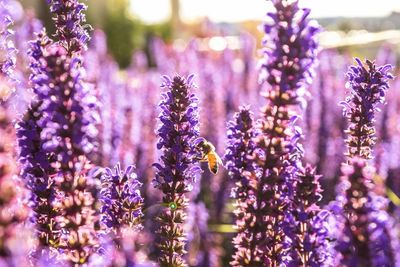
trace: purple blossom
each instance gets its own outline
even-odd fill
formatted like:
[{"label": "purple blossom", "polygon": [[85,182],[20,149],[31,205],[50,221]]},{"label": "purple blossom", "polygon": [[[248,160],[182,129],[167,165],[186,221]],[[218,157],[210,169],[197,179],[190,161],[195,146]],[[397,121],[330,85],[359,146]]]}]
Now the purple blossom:
[{"label": "purple blossom", "polygon": [[29,107],[24,116],[18,123],[16,127],[17,129],[18,144],[20,149],[19,156],[19,161],[22,166],[21,175],[31,193],[30,198],[30,206],[33,212],[33,216],[31,219],[36,228],[36,233],[41,247],[52,246],[57,246],[59,239],[59,230],[54,220],[58,213],[53,207],[53,203],[55,196],[54,182],[51,176],[56,172],[50,165],[48,154],[41,149],[42,143],[40,135],[42,129],[38,126],[38,122],[41,118],[41,114],[39,110],[42,102],[35,102]]},{"label": "purple blossom", "polygon": [[12,4],[11,6],[12,1],[8,0],[1,0],[0,3],[0,73],[8,78],[11,82],[15,83],[16,80],[14,76],[16,60],[16,55],[17,51],[11,38],[14,33],[10,28],[13,24],[13,20],[10,13],[11,12]]},{"label": "purple blossom", "polygon": [[185,248],[186,239],[183,227],[186,217],[186,210],[188,203],[186,195],[192,188],[200,171],[198,164],[196,164],[196,154],[194,144],[199,135],[197,98],[191,92],[193,75],[186,78],[179,76],[175,76],[172,80],[165,75],[162,87],[168,90],[162,94],[162,99],[160,104],[161,112],[159,116],[160,126],[157,131],[159,137],[157,148],[161,151],[162,155],[159,163],[154,164],[156,171],[156,176],[154,180],[155,187],[162,191],[163,195],[162,204],[164,206],[161,213],[156,220],[161,224],[158,230],[160,238],[159,246],[161,253],[159,260],[160,266],[186,266],[183,256],[186,253]]},{"label": "purple blossom", "polygon": [[296,252],[294,258],[298,266],[320,266],[325,263],[330,254],[326,251],[327,245],[328,231],[326,221],[328,213],[326,210],[322,210],[318,205],[322,197],[322,190],[319,181],[321,176],[315,174],[315,169],[309,166],[300,168],[297,174],[297,181],[295,185],[295,196],[293,200],[294,209],[292,213],[296,227],[293,243],[294,248]]},{"label": "purple blossom", "polygon": [[56,30],[55,37],[59,40],[60,44],[64,47],[70,57],[75,53],[80,53],[86,50],[87,46],[86,44],[90,39],[88,31],[91,28],[90,25],[81,25],[86,22],[86,18],[84,12],[87,8],[86,4],[81,3],[77,0],[46,0],[50,6],[50,10],[53,15],[53,20],[55,24]]},{"label": "purple blossom", "polygon": [[54,205],[58,212],[56,220],[57,225],[61,228],[60,242],[57,248],[61,250],[60,257],[64,260],[76,265],[87,263],[92,255],[98,250],[98,240],[96,230],[96,226],[98,223],[98,217],[95,209],[96,203],[96,199],[93,194],[96,190],[95,180],[87,172],[91,166],[84,162],[81,162],[81,169],[73,174],[68,172],[62,173],[58,173],[54,178],[57,193]]},{"label": "purple blossom", "polygon": [[255,186],[257,181],[249,180],[248,172],[254,172],[254,164],[250,157],[254,149],[253,139],[255,135],[253,124],[253,115],[248,107],[241,107],[239,112],[235,113],[233,120],[228,123],[228,143],[225,157],[228,174],[235,184],[231,194],[236,200],[235,206],[236,224],[238,232],[233,241],[237,249],[236,253],[233,257],[233,265],[246,265],[247,255],[251,254],[251,242],[248,241],[252,238],[249,224],[252,220],[251,212],[254,210],[249,199],[254,198]]},{"label": "purple blossom", "polygon": [[356,156],[368,159],[372,158],[372,149],[376,142],[374,121],[375,123],[375,112],[378,111],[377,104],[384,103],[386,92],[389,88],[388,81],[394,77],[389,72],[392,68],[391,64],[378,67],[373,62],[366,60],[366,66],[358,59],[356,58],[357,65],[349,67],[347,74],[348,80],[347,86],[350,90],[350,94],[343,103],[342,101],[344,115],[348,118],[350,124],[347,130],[348,138],[346,141],[348,148],[347,156],[352,157]]},{"label": "purple blossom", "polygon": [[394,266],[398,261],[398,245],[395,240],[397,239],[393,220],[386,211],[386,202],[382,201],[383,197],[378,196],[372,192],[373,182],[373,178],[376,170],[372,167],[368,166],[365,159],[355,157],[350,159],[348,164],[344,164],[342,168],[342,180],[341,191],[338,197],[337,205],[331,207],[336,207],[333,211],[336,217],[336,232],[337,240],[335,244],[335,248],[338,254],[336,257],[340,260],[340,265],[351,266]]},{"label": "purple blossom", "polygon": [[[16,239],[19,230],[18,225],[22,223],[26,218],[28,214],[28,210],[22,204],[21,198],[24,196],[19,193],[21,191],[19,187],[22,186],[15,177],[17,168],[13,155],[14,136],[13,129],[9,115],[5,107],[4,102],[0,102],[0,265],[7,266],[15,266],[14,260],[16,260],[15,249],[13,249],[13,239]],[[23,252],[23,247],[18,247]]]},{"label": "purple blossom", "polygon": [[[37,58],[34,68],[35,74],[32,78],[34,90],[39,99],[43,101],[40,109],[43,114],[39,124],[43,129],[41,133],[41,138],[43,143],[42,149],[55,159],[52,166],[58,170],[67,171],[73,171],[82,156],[87,156],[95,149],[95,145],[92,141],[96,135],[97,131],[94,124],[98,121],[98,115],[95,108],[96,98],[90,94],[88,86],[83,80],[83,69],[81,68],[79,58],[69,58],[64,48],[55,44],[53,45],[47,45],[38,49],[32,49],[32,56]],[[47,39],[42,35],[42,41]],[[36,42],[33,46],[38,46]]]},{"label": "purple blossom", "polygon": [[253,115],[249,108],[250,107],[242,106],[236,114],[235,112],[234,119],[228,123],[228,135],[227,133],[228,142],[225,156],[226,164],[226,168],[228,169],[230,178],[233,179],[236,186],[232,191],[232,196],[239,200],[246,200],[248,196],[246,194],[250,191],[247,187],[251,188],[250,182],[244,173],[253,171],[254,167],[249,157],[251,155],[254,148],[253,138],[255,137],[255,131],[253,127]]},{"label": "purple blossom", "polygon": [[247,266],[277,266],[290,263],[292,259],[290,254],[292,245],[295,240],[291,221],[296,178],[296,174],[301,164],[300,159],[304,151],[298,141],[301,136],[301,129],[295,125],[300,107],[304,104],[305,86],[310,83],[313,75],[313,69],[318,48],[315,35],[320,29],[306,18],[309,14],[309,9],[299,9],[297,1],[282,1],[274,0],[273,2],[276,12],[267,14],[272,20],[272,24],[265,24],[264,29],[266,36],[264,53],[265,57],[261,64],[261,81],[265,81],[270,85],[264,94],[268,102],[266,106],[262,108],[263,116],[257,126],[257,134],[254,138],[255,148],[251,158],[256,164],[256,170],[247,174],[249,180],[257,181],[254,197],[248,199],[247,205],[253,207],[251,214],[252,220],[248,225],[252,228],[248,237],[250,249],[242,252],[243,264]]},{"label": "purple blossom", "polygon": [[121,171],[121,166],[117,163],[114,173],[111,169],[107,168],[101,178],[102,188],[100,192],[101,196],[100,200],[102,203],[101,214],[102,212],[102,220],[107,228],[111,229],[118,235],[120,234],[120,230],[125,227],[136,228],[140,227],[141,218],[143,217],[142,210],[143,200],[140,194],[139,187],[140,189],[141,184],[137,179],[133,166],[128,166],[125,171]]}]

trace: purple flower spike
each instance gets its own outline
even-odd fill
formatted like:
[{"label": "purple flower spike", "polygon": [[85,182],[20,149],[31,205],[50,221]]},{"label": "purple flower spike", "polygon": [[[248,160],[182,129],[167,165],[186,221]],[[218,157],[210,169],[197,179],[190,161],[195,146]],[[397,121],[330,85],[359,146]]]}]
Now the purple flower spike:
[{"label": "purple flower spike", "polygon": [[157,220],[160,224],[158,232],[160,239],[159,246],[161,254],[159,258],[159,262],[161,266],[187,266],[182,256],[187,253],[185,252],[186,235],[183,228],[186,218],[186,210],[188,203],[186,195],[192,188],[196,180],[196,176],[200,173],[200,169],[196,161],[196,153],[193,145],[199,134],[197,98],[191,93],[191,89],[186,78],[179,76],[175,76],[172,80],[167,78],[164,87],[167,91],[162,95],[162,99],[160,104],[161,112],[159,116],[160,126],[157,131],[159,137],[157,148],[161,151],[162,155],[159,163],[154,164],[156,171],[156,176],[154,180],[155,187],[161,190],[163,194],[162,202],[164,207]]},{"label": "purple flower spike", "polygon": [[42,102],[34,102],[27,110],[23,118],[16,126],[17,130],[18,144],[20,149],[19,160],[22,166],[21,175],[31,193],[30,200],[30,206],[34,213],[31,219],[36,227],[36,233],[41,247],[57,246],[59,239],[59,230],[55,222],[55,218],[58,214],[53,205],[55,194],[54,182],[52,176],[56,172],[50,165],[48,154],[41,149],[42,143],[40,138],[41,128],[37,125],[41,117],[39,109]]},{"label": "purple flower spike", "polygon": [[114,173],[111,169],[107,168],[101,178],[102,185],[100,201],[102,202],[102,206],[101,210],[103,223],[105,224],[107,228],[113,230],[118,236],[120,233],[120,229],[124,227],[136,228],[140,227],[141,218],[143,217],[142,210],[143,200],[140,194],[139,187],[140,189],[141,184],[137,179],[133,166],[129,166],[125,171],[122,171],[120,165],[116,164]]},{"label": "purple flower spike", "polygon": [[297,174],[297,181],[295,189],[296,195],[293,200],[294,208],[294,212],[292,213],[296,226],[293,243],[297,254],[296,261],[296,265],[301,266],[321,266],[327,259],[329,255],[326,250],[327,246],[328,228],[327,230],[326,219],[327,211],[323,211],[318,205],[318,203],[322,198],[322,190],[319,181],[321,176],[315,174],[315,170],[309,166],[300,169]]},{"label": "purple flower spike", "polygon": [[266,81],[273,87],[279,87],[282,92],[298,91],[311,83],[314,75],[314,66],[316,62],[316,58],[319,48],[316,35],[320,30],[317,23],[306,18],[310,14],[310,9],[303,9],[298,7],[298,1],[276,0],[271,0],[277,12],[268,14],[272,23],[264,24],[265,38],[263,42],[265,47],[264,52],[265,56],[263,61],[261,61],[261,73],[260,77],[262,81]]},{"label": "purple flower spike", "polygon": [[87,49],[87,43],[90,38],[88,33],[88,29],[90,29],[90,25],[81,26],[86,22],[85,14],[83,13],[87,8],[85,4],[81,3],[77,0],[47,0],[50,6],[50,12],[54,15],[53,20],[55,23],[56,28],[56,32],[55,36],[59,41],[61,45],[65,48],[69,56],[71,56],[75,53],[81,53]]},{"label": "purple flower spike", "polygon": [[366,66],[358,59],[356,58],[357,65],[350,67],[347,73],[348,81],[347,86],[350,90],[350,94],[342,105],[344,114],[348,119],[350,124],[347,130],[348,138],[346,141],[348,148],[347,157],[359,157],[367,159],[372,159],[372,149],[376,142],[374,121],[375,123],[375,114],[378,110],[377,105],[384,103],[386,92],[389,88],[388,81],[394,77],[389,72],[392,68],[391,64],[377,67],[373,61],[365,60]]},{"label": "purple flower spike", "polygon": [[395,266],[399,259],[397,252],[399,248],[396,239],[397,239],[393,220],[386,211],[387,207],[385,201],[381,201],[382,197],[378,196],[372,192],[373,182],[373,177],[375,174],[375,169],[367,165],[366,160],[355,157],[350,159],[348,164],[344,164],[342,168],[342,186],[343,190],[337,199],[343,199],[341,206],[337,207],[334,211],[336,215],[336,226],[338,239],[335,245],[335,248],[338,254],[336,258],[340,260],[340,266]]},{"label": "purple flower spike", "polygon": [[12,128],[12,123],[4,103],[0,101],[0,264],[4,266],[14,266],[25,263],[16,261],[18,258],[17,253],[21,254],[25,252],[20,246],[16,252],[13,243],[17,240],[18,234],[21,238],[18,225],[24,222],[27,217],[29,211],[22,205],[20,198],[24,196],[18,193],[21,192],[18,181],[14,176],[16,173],[17,167],[13,155],[13,146],[14,138]]},{"label": "purple flower spike", "polygon": [[45,33],[40,33],[36,41],[32,43],[31,56],[33,60],[31,67],[33,74],[31,77],[34,92],[42,103],[40,109],[42,113],[42,117],[38,125],[43,128],[41,133],[42,145],[42,149],[53,158],[52,165],[55,169],[65,171],[73,172],[76,164],[80,161],[80,157],[84,155],[89,155],[97,147],[93,141],[97,133],[95,124],[98,120],[98,115],[95,108],[96,99],[91,95],[87,84],[83,82],[83,70],[80,66],[78,58],[69,58],[65,49],[57,44],[52,44],[50,40],[46,37]]},{"label": "purple flower spike", "polygon": [[93,178],[85,173],[88,169],[89,165],[85,166],[85,162],[82,162],[83,166],[83,171],[72,175],[69,173],[58,173],[54,178],[57,189],[57,195],[54,204],[56,208],[59,212],[56,221],[61,229],[60,242],[58,248],[63,250],[60,256],[63,260],[67,261],[74,266],[81,265],[87,263],[98,248],[98,240],[95,228],[98,222],[98,217],[95,210],[96,200],[93,195],[93,191],[95,191],[95,182]]},{"label": "purple flower spike", "polygon": [[251,254],[251,247],[248,241],[251,237],[251,228],[249,225],[252,220],[251,214],[252,208],[250,199],[254,197],[255,185],[256,181],[249,180],[248,172],[254,171],[254,162],[249,158],[254,149],[253,139],[255,135],[253,124],[253,115],[248,107],[241,107],[238,113],[236,113],[233,120],[228,123],[228,144],[225,156],[226,164],[230,177],[235,184],[231,194],[236,200],[235,206],[236,224],[238,232],[233,241],[237,250],[233,258],[232,265],[246,265],[247,255]]},{"label": "purple flower spike", "polygon": [[248,180],[255,183],[252,195],[248,197],[246,206],[250,208],[246,216],[248,231],[243,241],[249,249],[239,249],[237,253],[240,257],[240,262],[233,262],[235,266],[273,266],[288,265],[294,262],[293,254],[294,242],[296,242],[294,226],[292,220],[295,207],[294,203],[297,175],[300,167],[303,150],[298,141],[301,136],[301,130],[294,124],[305,101],[306,86],[310,84],[318,50],[316,34],[320,29],[308,20],[309,10],[298,8],[298,1],[292,1],[272,0],[276,12],[268,14],[273,22],[264,26],[266,39],[264,41],[265,48],[264,52],[265,56],[261,63],[260,81],[267,83],[267,89],[263,94],[267,100],[267,104],[262,109],[262,119],[258,122],[255,136],[252,140],[255,148],[250,158],[255,164],[255,170],[246,174]]},{"label": "purple flower spike", "polygon": [[[14,44],[10,38],[14,33],[10,28],[13,23],[10,12],[11,5],[11,1],[7,0],[0,0],[0,73],[8,78],[11,83],[10,85],[17,81],[14,76],[14,72],[16,61],[16,55],[17,51]],[[2,101],[1,97],[10,93],[8,92],[0,92],[0,101]]]}]

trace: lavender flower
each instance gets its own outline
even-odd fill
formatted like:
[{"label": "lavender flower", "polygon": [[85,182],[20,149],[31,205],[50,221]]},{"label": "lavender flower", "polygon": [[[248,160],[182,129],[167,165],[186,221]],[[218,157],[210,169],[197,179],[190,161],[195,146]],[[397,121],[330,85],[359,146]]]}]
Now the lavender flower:
[{"label": "lavender flower", "polygon": [[[0,0],[0,73],[8,77],[10,81],[15,83],[17,81],[14,76],[14,72],[16,60],[16,55],[17,51],[15,48],[13,42],[9,39],[14,33],[10,28],[13,22],[10,12],[11,5],[11,1],[7,0]],[[1,97],[1,91],[0,94]]]},{"label": "lavender flower", "polygon": [[367,69],[360,60],[356,58],[357,66],[350,66],[347,76],[349,80],[347,86],[351,90],[349,95],[344,102],[342,102],[344,114],[348,119],[350,123],[347,131],[348,137],[346,141],[348,148],[347,156],[352,158],[356,156],[367,159],[372,158],[372,148],[376,142],[374,122],[378,103],[384,103],[386,92],[389,87],[388,81],[394,77],[389,72],[392,68],[391,64],[378,67],[373,62],[366,60]]},{"label": "lavender flower", "polygon": [[129,166],[125,171],[122,171],[120,165],[116,164],[114,173],[111,169],[107,168],[101,179],[102,181],[101,200],[102,204],[102,220],[108,228],[113,230],[116,234],[120,235],[120,229],[124,227],[133,227],[137,228],[140,224],[141,219],[143,215],[141,210],[143,203],[140,193],[139,188],[141,184],[137,179],[133,166]]},{"label": "lavender flower", "polygon": [[22,166],[21,175],[31,193],[30,200],[30,205],[34,213],[31,219],[35,226],[38,239],[41,247],[52,246],[57,246],[59,241],[59,231],[55,222],[55,218],[58,214],[53,206],[53,202],[55,197],[55,190],[53,185],[54,181],[51,177],[55,172],[51,166],[48,156],[41,148],[42,143],[40,137],[41,129],[38,125],[41,115],[40,110],[41,102],[35,102],[29,107],[21,121],[16,126],[17,130],[18,144],[20,149],[19,160]]},{"label": "lavender flower", "polygon": [[228,170],[228,174],[235,184],[231,194],[236,200],[235,206],[236,224],[238,232],[233,242],[238,250],[233,257],[234,261],[231,263],[236,266],[240,265],[245,265],[247,260],[247,255],[251,254],[250,240],[252,235],[247,232],[251,228],[249,224],[252,220],[251,216],[252,208],[249,204],[248,199],[254,198],[255,186],[257,181],[248,180],[246,173],[254,171],[254,165],[250,158],[249,158],[254,149],[253,139],[255,135],[253,125],[253,116],[248,107],[241,107],[238,113],[236,113],[233,120],[228,123],[228,144],[225,156],[226,166]]},{"label": "lavender flower", "polygon": [[79,53],[87,49],[87,45],[86,44],[90,38],[88,33],[88,29],[90,29],[90,25],[82,26],[82,23],[86,22],[85,14],[83,13],[87,8],[85,4],[81,3],[77,0],[47,0],[50,6],[50,12],[54,15],[53,20],[56,27],[56,31],[55,36],[59,41],[61,45],[65,48],[69,56],[71,56],[75,53]]},{"label": "lavender flower", "polygon": [[268,13],[272,20],[272,24],[265,24],[264,28],[267,38],[264,42],[265,46],[265,58],[262,62],[261,80],[269,83],[270,87],[264,94],[269,103],[263,108],[263,118],[259,123],[258,128],[259,134],[254,139],[255,147],[252,158],[256,165],[256,171],[247,174],[249,180],[257,181],[255,197],[248,199],[248,206],[255,207],[251,213],[252,221],[248,224],[250,228],[248,239],[250,249],[244,253],[245,261],[245,266],[278,266],[282,264],[289,264],[291,243],[294,239],[290,219],[292,205],[291,201],[294,196],[294,185],[299,164],[299,160],[302,155],[302,148],[297,142],[301,135],[300,129],[295,126],[297,105],[304,102],[303,93],[306,85],[310,83],[317,50],[316,33],[320,30],[307,19],[309,9],[299,9],[297,1],[282,1],[274,0],[272,1],[277,13]]},{"label": "lavender flower", "polygon": [[98,118],[95,108],[96,98],[90,95],[88,86],[83,82],[82,73],[83,69],[80,67],[79,58],[74,58],[70,59],[67,55],[65,49],[56,44],[47,47],[42,51],[43,55],[37,54],[40,72],[34,81],[38,86],[34,89],[39,97],[43,99],[41,110],[43,113],[43,117],[40,122],[40,127],[42,127],[41,137],[43,144],[41,149],[54,156],[55,160],[52,165],[55,169],[65,172],[68,171],[73,173],[76,164],[80,161],[82,156],[87,155],[94,150],[95,146],[92,142],[97,133],[97,131],[94,125]]},{"label": "lavender flower", "polygon": [[21,199],[17,199],[23,196],[18,194],[19,186],[18,180],[14,177],[17,167],[13,158],[13,141],[14,143],[13,129],[7,111],[4,107],[4,102],[0,102],[0,265],[5,266],[16,266],[13,260],[14,252],[12,247],[13,239],[15,239],[19,230],[17,227],[21,223],[26,219],[28,212],[26,208],[21,205]]},{"label": "lavender flower", "polygon": [[327,211],[323,211],[318,205],[318,203],[322,198],[322,190],[319,182],[320,176],[315,174],[315,169],[309,166],[307,166],[300,169],[297,174],[297,181],[295,185],[295,196],[293,200],[294,210],[292,214],[296,225],[293,243],[296,251],[296,255],[294,258],[298,266],[321,266],[326,260],[329,254],[326,252],[328,232],[326,223]]},{"label": "lavender flower", "polygon": [[96,226],[98,219],[96,212],[94,208],[96,200],[93,195],[93,191],[96,186],[93,178],[86,173],[90,166],[82,160],[79,171],[71,175],[69,172],[57,174],[54,179],[57,190],[57,196],[54,204],[59,213],[56,219],[57,223],[62,230],[58,248],[63,250],[61,254],[62,259],[76,265],[87,263],[92,255],[97,251],[98,243],[96,232]]},{"label": "lavender flower", "polygon": [[159,246],[161,253],[159,260],[160,266],[187,266],[182,256],[186,253],[185,248],[186,237],[183,229],[183,225],[186,219],[186,214],[185,210],[188,204],[188,200],[185,194],[192,190],[193,183],[196,181],[196,177],[200,172],[199,167],[195,162],[196,153],[193,146],[199,134],[197,98],[190,91],[192,85],[193,75],[186,78],[179,76],[175,76],[172,80],[168,77],[164,75],[164,82],[162,86],[167,89],[160,104],[161,111],[159,118],[161,124],[157,132],[159,136],[157,147],[162,151],[161,162],[154,164],[156,171],[156,176],[154,180],[155,187],[162,191],[163,195],[162,201],[164,208],[156,220],[160,223],[159,234],[161,239]]},{"label": "lavender flower", "polygon": [[342,168],[343,178],[342,186],[343,190],[339,196],[343,204],[337,207],[336,215],[339,219],[336,227],[339,231],[338,239],[335,245],[335,249],[339,253],[340,265],[349,266],[394,266],[398,259],[397,252],[398,248],[392,240],[397,238],[393,232],[393,221],[385,210],[385,203],[381,201],[379,197],[372,193],[373,182],[372,180],[375,173],[375,169],[367,165],[365,159],[355,157],[350,159],[348,164],[344,164]]},{"label": "lavender flower", "polygon": [[344,103],[344,115],[350,120],[350,125],[347,131],[348,135],[347,143],[348,149],[347,156],[349,162],[342,167],[343,180],[339,187],[341,191],[337,198],[336,205],[332,204],[336,217],[336,227],[340,235],[335,246],[341,265],[358,266],[394,266],[398,259],[395,251],[399,250],[391,241],[395,235],[392,233],[390,216],[386,212],[386,207],[374,192],[373,176],[375,175],[375,169],[367,165],[367,160],[372,158],[372,150],[375,143],[375,134],[374,119],[378,103],[383,103],[386,91],[389,87],[388,80],[393,78],[388,72],[392,67],[388,65],[377,68],[373,62],[366,60],[368,71],[363,65],[360,60],[356,59],[358,65],[350,67],[348,74],[349,80],[348,86],[352,89],[351,94]]}]

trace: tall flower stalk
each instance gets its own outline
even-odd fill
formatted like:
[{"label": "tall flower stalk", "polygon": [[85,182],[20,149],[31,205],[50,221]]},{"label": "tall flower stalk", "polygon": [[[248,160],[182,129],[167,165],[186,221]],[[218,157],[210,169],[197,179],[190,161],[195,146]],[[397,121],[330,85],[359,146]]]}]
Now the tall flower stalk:
[{"label": "tall flower stalk", "polygon": [[[107,259],[117,266],[124,264],[124,266],[133,265],[134,257],[134,251],[125,251],[126,244],[128,240],[123,240],[127,232],[135,233],[143,228],[141,224],[143,215],[142,211],[143,201],[139,189],[142,185],[138,180],[133,166],[128,166],[125,171],[121,170],[120,164],[116,164],[113,172],[110,168],[106,168],[104,173],[101,178],[102,188],[100,192],[100,201],[102,205],[101,209],[102,217],[102,221],[106,229],[106,233],[112,240],[114,248],[111,259]],[[128,246],[136,241],[131,238]]]},{"label": "tall flower stalk", "polygon": [[250,248],[245,255],[244,266],[278,266],[282,264],[288,264],[291,260],[291,246],[294,239],[290,219],[293,206],[294,186],[302,152],[302,148],[297,142],[302,134],[295,125],[295,121],[298,115],[299,104],[304,103],[303,94],[313,75],[313,67],[318,48],[316,37],[319,28],[313,25],[307,18],[309,14],[309,9],[299,9],[297,1],[283,1],[273,0],[273,5],[276,11],[268,14],[272,22],[263,26],[266,36],[264,43],[265,47],[265,56],[261,64],[262,69],[260,77],[262,81],[266,81],[269,85],[268,89],[263,93],[268,103],[263,109],[262,118],[257,127],[258,134],[254,139],[255,147],[252,159],[256,165],[256,171],[249,173],[248,179],[257,181],[254,197],[250,199],[248,205],[254,207],[252,213],[252,220],[249,224],[248,234],[250,242]]},{"label": "tall flower stalk", "polygon": [[236,200],[235,206],[236,226],[238,232],[233,241],[237,250],[234,255],[232,264],[236,266],[245,266],[251,253],[251,240],[252,236],[248,234],[248,230],[251,226],[252,218],[251,214],[252,210],[252,206],[250,200],[254,195],[256,180],[249,180],[245,172],[250,172],[254,171],[254,165],[250,157],[254,148],[253,139],[255,135],[253,124],[253,115],[248,107],[241,107],[239,111],[235,115],[233,120],[228,123],[228,144],[225,156],[226,166],[228,170],[228,174],[235,184],[231,194]]},{"label": "tall flower stalk", "polygon": [[339,231],[339,237],[335,245],[339,260],[341,265],[360,266],[394,266],[398,259],[397,252],[398,248],[393,240],[396,236],[393,232],[393,222],[386,210],[387,206],[375,192],[373,178],[376,170],[366,162],[373,157],[373,147],[376,141],[374,121],[375,114],[378,110],[377,104],[385,102],[385,94],[389,87],[388,81],[394,77],[389,73],[393,66],[389,65],[377,67],[374,62],[366,60],[366,65],[356,58],[357,65],[350,67],[347,75],[349,80],[348,85],[351,93],[342,104],[344,108],[344,115],[349,119],[347,146],[347,154],[348,162],[343,165],[342,172],[343,176],[337,201],[332,204],[333,210],[336,215],[336,226]]},{"label": "tall flower stalk", "polygon": [[66,50],[71,57],[75,53],[80,53],[87,49],[87,43],[90,38],[87,30],[91,28],[88,24],[84,25],[82,24],[86,22],[86,18],[84,12],[87,8],[86,4],[81,3],[77,0],[46,0],[50,6],[50,10],[53,15],[53,19],[55,26],[56,30],[55,37]]},{"label": "tall flower stalk", "polygon": [[187,266],[183,257],[186,253],[185,249],[186,235],[183,228],[186,218],[186,209],[188,205],[188,200],[186,195],[192,188],[200,171],[198,164],[196,164],[196,154],[194,146],[196,139],[199,135],[199,129],[197,99],[191,92],[193,75],[186,78],[179,76],[175,76],[172,80],[168,77],[164,75],[164,82],[162,86],[167,90],[162,96],[160,107],[162,111],[159,116],[160,126],[157,131],[159,138],[157,147],[161,152],[160,163],[153,164],[156,169],[156,176],[154,180],[155,187],[163,193],[161,214],[156,218],[160,225],[158,232],[160,239],[159,243],[160,253],[159,262],[161,266]]},{"label": "tall flower stalk", "polygon": [[57,213],[53,205],[55,194],[54,182],[52,177],[55,173],[55,169],[51,165],[51,157],[42,148],[43,143],[41,137],[42,129],[39,124],[42,119],[43,115],[41,111],[41,107],[46,95],[41,93],[41,88],[47,81],[47,71],[41,62],[46,56],[46,49],[52,43],[44,31],[37,35],[37,39],[31,43],[31,48],[29,52],[31,58],[30,65],[31,74],[30,81],[33,91],[37,97],[27,110],[24,116],[16,125],[17,130],[18,144],[20,149],[19,160],[22,166],[21,172],[21,176],[24,180],[31,193],[30,198],[30,205],[33,211],[33,216],[31,219],[36,228],[36,233],[41,247],[53,246],[57,246],[59,241],[59,232],[55,220]]},{"label": "tall flower stalk", "polygon": [[97,133],[95,126],[98,116],[96,110],[96,98],[91,94],[89,86],[84,81],[84,71],[81,65],[82,61],[80,54],[86,47],[87,34],[81,25],[85,18],[82,11],[86,7],[77,1],[49,1],[51,11],[55,14],[54,20],[58,29],[56,33],[57,42],[50,40],[44,31],[38,34],[38,38],[31,44],[30,55],[32,59],[30,66],[32,73],[31,82],[35,99],[23,120],[19,124],[19,136],[21,151],[20,159],[24,164],[23,175],[32,194],[31,204],[35,212],[34,218],[41,246],[51,245],[59,250],[64,250],[63,257],[73,264],[83,264],[88,262],[90,257],[95,251],[97,240],[95,228],[98,223],[97,213],[94,209],[96,205],[96,183],[88,173],[91,166],[88,162],[87,157],[95,148],[94,140]]},{"label": "tall flower stalk", "polygon": [[372,62],[366,59],[365,66],[360,60],[356,58],[357,65],[350,67],[347,74],[348,80],[347,86],[350,90],[350,94],[342,104],[345,117],[349,120],[349,126],[346,132],[349,138],[346,140],[348,151],[346,155],[349,157],[360,157],[366,159],[372,159],[372,149],[376,142],[374,121],[375,123],[375,114],[378,109],[377,104],[384,103],[386,92],[389,88],[388,81],[394,77],[388,72],[392,69],[392,65],[386,65],[378,67]]},{"label": "tall flower stalk", "polygon": [[298,266],[322,266],[330,256],[329,252],[327,252],[328,242],[327,244],[328,232],[327,218],[328,212],[319,208],[319,203],[322,198],[322,191],[319,180],[320,176],[315,173],[315,169],[309,166],[301,167],[296,174],[297,178],[295,185],[295,196],[293,199],[293,209],[292,214],[296,226],[294,232],[293,247],[294,245],[293,262]]}]

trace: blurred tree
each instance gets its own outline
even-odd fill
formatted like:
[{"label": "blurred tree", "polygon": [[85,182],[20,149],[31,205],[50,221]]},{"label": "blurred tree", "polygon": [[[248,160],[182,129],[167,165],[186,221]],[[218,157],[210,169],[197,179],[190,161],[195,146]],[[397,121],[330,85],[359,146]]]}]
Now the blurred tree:
[{"label": "blurred tree", "polygon": [[[180,23],[179,14],[177,19],[172,19],[164,23],[151,25],[145,25],[139,20],[133,17],[130,11],[130,0],[91,0],[83,1],[88,5],[88,9],[86,13],[87,17],[87,22],[95,28],[100,28],[105,31],[107,38],[107,43],[109,51],[122,68],[127,67],[130,63],[133,51],[139,49],[144,49],[148,46],[148,42],[152,39],[147,36],[157,36],[166,41],[170,41],[172,32],[171,29],[171,23],[180,27]],[[38,18],[42,20],[47,30],[50,35],[54,33],[54,27],[46,0],[20,0],[24,7],[35,9]],[[175,3],[175,9],[179,11],[179,4]],[[170,0],[172,1],[179,2],[176,0]]]},{"label": "blurred tree", "polygon": [[103,28],[106,33],[109,50],[121,67],[127,67],[130,63],[132,52],[142,46],[144,42],[143,35],[144,37],[144,26],[140,21],[132,17],[129,11],[129,1],[125,0],[115,0],[113,1],[107,1],[106,7],[106,11]]}]

